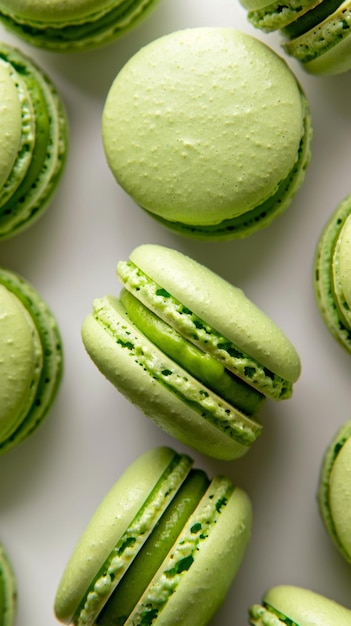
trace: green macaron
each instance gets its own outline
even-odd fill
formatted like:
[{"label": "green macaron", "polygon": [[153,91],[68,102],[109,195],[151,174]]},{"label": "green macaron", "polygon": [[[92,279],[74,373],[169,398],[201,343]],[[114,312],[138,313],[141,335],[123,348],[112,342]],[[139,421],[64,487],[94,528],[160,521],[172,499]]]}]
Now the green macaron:
[{"label": "green macaron", "polygon": [[316,299],[319,309],[328,328],[337,341],[349,352],[351,352],[351,283],[350,279],[351,273],[351,195],[348,195],[338,206],[327,222],[320,236],[317,247],[314,264],[314,282]]},{"label": "green macaron", "polygon": [[180,623],[184,626],[205,626],[222,602],[242,562],[251,534],[252,514],[250,501],[245,492],[225,477],[217,476],[210,480],[203,471],[192,468],[192,459],[167,448],[156,448],[145,453],[133,462],[103,499],[77,545],[68,563],[58,588],[55,603],[55,612],[58,619],[65,623],[78,625],[163,626]]},{"label": "green macaron", "polygon": [[33,45],[57,51],[78,51],[97,47],[108,43],[125,33],[143,19],[156,4],[158,0],[71,0],[64,2],[57,0],[0,0],[0,20],[8,29],[27,42]]},{"label": "green macaron", "polygon": [[268,32],[276,30],[280,30],[284,37],[283,47],[288,54],[300,61],[305,70],[311,73],[320,75],[337,74],[351,70],[351,4],[350,0],[300,0],[286,0],[282,2],[267,0],[241,0],[242,5],[248,10],[249,21],[256,27]]},{"label": "green macaron", "polygon": [[0,622],[1,626],[14,626],[17,603],[17,585],[15,575],[9,558],[2,545],[0,543]]},{"label": "green macaron", "polygon": [[262,604],[257,604],[252,606],[249,611],[249,623],[253,626],[351,626],[351,611],[338,603],[315,592],[304,588],[286,585],[274,587],[267,592],[263,598]]},{"label": "green macaron", "polygon": [[329,534],[335,545],[346,560],[351,564],[351,421],[347,421],[336,433],[326,451],[322,463],[318,495],[319,507],[322,519]]},{"label": "green macaron", "polygon": [[267,225],[286,208],[302,183],[310,157],[311,119],[308,103],[295,77],[282,59],[257,39],[231,28],[196,28],[176,32],[157,39],[144,47],[129,60],[116,77],[109,91],[103,112],[102,131],[107,163],[120,186],[133,198],[136,203],[161,223],[181,234],[203,239],[227,239],[247,236]]},{"label": "green macaron", "polygon": [[28,437],[42,422],[46,416],[56,396],[62,374],[62,348],[60,335],[56,320],[46,304],[33,286],[16,273],[0,268],[0,351],[1,355],[0,366],[0,455],[5,453]]},{"label": "green macaron", "polygon": [[37,65],[19,51],[1,42],[0,47],[0,102],[1,106],[0,133],[0,240],[14,236],[32,224],[43,212],[52,198],[63,172],[66,158],[68,129],[66,114],[62,100],[51,81]]},{"label": "green macaron", "polygon": [[145,244],[134,249],[128,261],[120,261],[116,270],[124,287],[119,297],[107,296],[95,300],[92,313],[84,321],[82,332],[85,348],[101,372],[123,393],[168,433],[190,446],[213,457],[228,459],[242,456],[260,434],[262,426],[256,416],[266,396],[275,400],[289,398],[300,372],[300,361],[295,349],[282,331],[238,289],[199,263],[179,252],[159,245]]}]

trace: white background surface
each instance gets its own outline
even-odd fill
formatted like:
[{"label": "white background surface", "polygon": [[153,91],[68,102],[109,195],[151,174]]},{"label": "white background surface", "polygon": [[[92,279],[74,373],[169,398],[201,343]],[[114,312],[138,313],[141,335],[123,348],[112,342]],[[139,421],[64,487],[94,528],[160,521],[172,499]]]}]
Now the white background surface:
[{"label": "white background surface", "polygon": [[315,303],[312,284],[312,265],[316,242],[323,225],[340,200],[351,191],[350,123],[351,73],[329,79],[310,76],[288,58],[310,101],[314,127],[313,155],[305,183],[286,213],[266,229],[245,240],[222,243],[198,242],[176,236],[146,215],[119,189],[105,163],[100,133],[101,115],[107,91],[119,69],[134,52],[153,39],[177,29],[200,26],[232,26],[255,35],[282,54],[279,35],[265,35],[253,30],[237,0],[163,0],[141,26],[110,46],[86,53],[62,55],[33,49],[1,30],[1,39],[14,43],[39,63],[52,77],[66,102],[71,128],[70,151],[66,171],[57,195],[44,217],[33,227],[15,239],[0,244],[0,264],[22,274],[39,290],[59,320],[65,351],[65,373],[57,402],[43,426],[21,446],[0,458],[0,537],[10,556],[17,576],[19,595],[16,625],[37,626],[56,624],[52,607],[58,581],[73,547],[101,498],[131,461],[149,447],[167,443],[179,450],[186,449],[165,435],[104,380],[85,353],[80,338],[81,323],[90,310],[94,297],[120,292],[115,270],[118,259],[127,259],[133,247],[144,242],[167,244],[193,256],[238,286],[283,329],[300,352],[303,372],[291,400],[278,404],[268,401],[262,414],[264,428],[262,436],[243,460],[227,463],[212,461],[192,452],[197,464],[210,473],[224,472],[250,493],[254,511],[253,537],[243,565],[224,604],[210,626],[244,625],[247,621],[247,608],[272,585],[287,583],[309,587],[350,606],[351,570],[329,541],[318,514],[316,495],[320,463],[325,449],[339,425],[350,418],[350,357],[327,332]]}]

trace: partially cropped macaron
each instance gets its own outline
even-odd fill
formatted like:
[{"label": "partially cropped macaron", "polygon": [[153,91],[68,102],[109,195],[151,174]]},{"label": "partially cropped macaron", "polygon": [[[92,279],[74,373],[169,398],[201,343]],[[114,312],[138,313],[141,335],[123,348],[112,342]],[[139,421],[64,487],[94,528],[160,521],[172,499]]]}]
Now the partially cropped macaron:
[{"label": "partially cropped macaron", "polygon": [[314,281],[316,300],[320,311],[328,329],[334,337],[347,351],[351,353],[351,193],[340,203],[327,222],[320,236],[316,251],[314,265]]},{"label": "partially cropped macaron", "polygon": [[27,281],[16,273],[0,268],[0,456],[23,441],[42,423],[53,403],[62,377],[62,343],[56,319],[49,308],[35,288]]},{"label": "partially cropped macaron", "polygon": [[295,77],[287,65],[277,54],[255,38],[231,28],[208,27],[183,30],[162,37],[145,46],[128,61],[116,77],[108,93],[103,112],[102,133],[107,162],[117,182],[141,208],[161,223],[181,234],[200,239],[227,239],[247,236],[267,225],[287,208],[303,181],[310,156],[312,130],[309,105]]},{"label": "partially cropped macaron", "polygon": [[12,565],[6,552],[3,546],[0,543],[0,622],[1,626],[14,626],[17,606],[17,585],[15,576]]},{"label": "partially cropped macaron", "polygon": [[156,5],[158,0],[72,0],[66,1],[56,0],[0,0],[0,21],[11,31],[19,37],[32,45],[56,51],[79,51],[93,48],[109,43],[132,28],[147,15],[152,8]]},{"label": "partially cropped macaron", "polygon": [[351,0],[303,0],[299,2],[295,0],[285,0],[281,2],[269,0],[241,0],[241,4],[248,10],[248,19],[256,27],[268,32],[280,30],[284,38],[283,47],[287,53],[299,61],[306,71],[318,75],[330,75],[342,73],[351,69]]},{"label": "partially cropped macaron", "polygon": [[55,612],[58,619],[65,623],[77,626],[123,624],[127,626],[169,626],[176,623],[185,626],[205,626],[222,603],[240,566],[250,539],[252,520],[251,503],[246,493],[225,477],[219,476],[209,479],[203,471],[192,468],[192,459],[167,448],[156,448],[145,453],[133,462],[103,499],[77,545],[68,563],[58,588],[55,603]]},{"label": "partially cropped macaron", "polygon": [[21,52],[1,42],[0,45],[0,240],[14,236],[32,224],[41,216],[53,197],[63,172],[66,159],[68,139],[68,127],[66,114],[63,102],[52,82],[44,72],[30,59]]},{"label": "partially cropped macaron", "polygon": [[347,421],[336,433],[326,451],[322,463],[318,495],[319,508],[323,522],[329,535],[344,558],[351,564],[351,421]]},{"label": "partially cropped macaron", "polygon": [[289,398],[300,372],[300,362],[297,352],[286,336],[267,315],[252,303],[243,292],[189,257],[175,250],[152,244],[145,244],[134,249],[127,261],[120,261],[116,271],[124,287],[118,297],[106,296],[95,300],[93,310],[84,321],[82,332],[85,349],[99,369],[120,391],[173,437],[209,456],[225,459],[237,458],[245,454],[261,432],[262,426],[258,418],[259,410],[266,397],[278,400]]},{"label": "partially cropped macaron", "polygon": [[272,587],[264,596],[261,604],[256,604],[251,607],[249,611],[249,624],[253,626],[351,626],[351,610],[343,606],[331,599],[325,597],[315,592],[304,588],[286,585]]}]

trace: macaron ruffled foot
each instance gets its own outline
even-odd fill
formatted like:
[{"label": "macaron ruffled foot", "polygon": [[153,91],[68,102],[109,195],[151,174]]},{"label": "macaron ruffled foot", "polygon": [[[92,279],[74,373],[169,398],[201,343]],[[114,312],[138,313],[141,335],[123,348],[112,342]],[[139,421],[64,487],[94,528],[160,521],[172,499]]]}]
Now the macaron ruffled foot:
[{"label": "macaron ruffled foot", "polygon": [[334,601],[319,594],[304,588],[286,585],[274,587],[267,592],[264,597],[261,604],[257,604],[252,606],[249,611],[249,624],[253,626],[351,626],[351,610],[339,604]]},{"label": "macaron ruffled foot", "polygon": [[30,44],[55,51],[80,51],[93,48],[107,44],[124,34],[147,16],[150,10],[157,4],[158,0],[70,0],[66,2],[59,0],[30,0],[0,0],[0,19],[5,27]]},{"label": "macaron ruffled foot", "polygon": [[15,575],[11,564],[7,554],[0,543],[0,622],[1,626],[14,626],[17,603],[17,585]]},{"label": "macaron ruffled foot", "polygon": [[119,185],[151,216],[164,225],[181,234],[200,239],[216,240],[247,236],[266,226],[286,209],[302,184],[310,157],[312,129],[309,105],[296,78],[282,59],[257,39],[231,28],[197,28],[176,32],[158,39],[144,47],[127,62],[112,84],[104,107],[102,129],[105,152],[108,164]]},{"label": "macaron ruffled foot", "polygon": [[340,204],[327,223],[319,239],[316,252],[314,266],[314,277],[315,293],[318,306],[327,327],[336,340],[349,352],[351,352],[351,195],[348,195]]},{"label": "macaron ruffled foot", "polygon": [[246,493],[225,477],[216,476],[210,480],[202,470],[192,469],[192,459],[167,448],[156,448],[145,453],[133,462],[102,501],[76,547],[61,579],[55,601],[55,615],[65,623],[78,626],[122,624],[126,626],[167,626],[180,623],[184,626],[205,626],[223,602],[243,559],[251,536],[252,516],[251,503]]},{"label": "macaron ruffled foot", "polygon": [[128,398],[170,435],[205,454],[222,459],[233,459],[245,454],[261,432],[262,426],[257,416],[266,397],[278,400],[289,398],[300,373],[300,361],[295,349],[282,331],[238,289],[189,257],[163,246],[145,244],[135,249],[128,260],[118,263],[117,271],[124,288],[119,297],[108,296],[97,299],[82,328],[83,342],[88,353],[101,372]]},{"label": "macaron ruffled foot", "polygon": [[0,129],[0,240],[14,236],[35,222],[49,204],[61,178],[66,160],[68,137],[67,119],[63,103],[51,80],[27,57],[20,52],[0,42],[0,104],[1,108]]},{"label": "macaron ruffled foot", "polygon": [[54,401],[62,377],[62,349],[61,340],[56,320],[46,304],[38,293],[30,284],[17,274],[0,268],[0,451],[0,456],[23,441],[42,423]]}]

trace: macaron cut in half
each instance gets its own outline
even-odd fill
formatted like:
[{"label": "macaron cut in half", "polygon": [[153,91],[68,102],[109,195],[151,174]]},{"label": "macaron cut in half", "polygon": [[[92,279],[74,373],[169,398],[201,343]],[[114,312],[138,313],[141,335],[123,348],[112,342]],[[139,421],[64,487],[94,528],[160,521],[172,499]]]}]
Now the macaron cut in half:
[{"label": "macaron cut in half", "polygon": [[314,285],[317,304],[328,329],[334,337],[347,351],[351,353],[351,195],[348,195],[338,206],[326,224],[320,236],[316,251],[314,265]]},{"label": "macaron cut in half", "polygon": [[65,623],[80,626],[106,625],[133,626],[169,626],[176,623],[185,626],[205,626],[222,603],[242,562],[251,534],[252,516],[251,503],[245,492],[225,477],[217,476],[210,480],[202,470],[192,469],[192,459],[167,448],[156,448],[145,453],[133,462],[103,499],[77,545],[68,563],[58,588],[55,603],[55,612],[58,619]]},{"label": "macaron cut in half", "polygon": [[107,162],[117,182],[139,206],[164,225],[181,234],[200,239],[227,239],[245,237],[267,225],[287,208],[303,181],[310,156],[312,130],[309,105],[293,73],[278,55],[258,40],[234,29],[209,27],[183,30],[161,37],[141,49],[126,63],[113,82],[106,99],[102,121],[102,135]]},{"label": "macaron cut in half", "polygon": [[86,350],[101,372],[128,398],[167,432],[187,445],[215,458],[230,459],[242,456],[261,433],[262,427],[257,415],[266,396],[275,400],[288,398],[292,395],[293,385],[300,373],[300,362],[296,350],[280,329],[238,289],[199,263],[177,251],[155,244],[144,244],[133,250],[128,261],[120,261],[116,270],[123,285],[120,297],[106,296],[95,300],[92,312],[83,323],[82,336]]},{"label": "macaron cut in half", "polygon": [[43,213],[53,196],[63,172],[66,159],[68,136],[67,118],[62,100],[51,81],[37,65],[19,51],[0,42],[0,232],[0,240],[14,236],[32,224]]},{"label": "macaron cut in half", "polygon": [[268,32],[280,30],[284,38],[283,47],[288,54],[298,60],[306,71],[318,75],[330,75],[342,73],[351,69],[351,0],[303,0],[299,2],[295,0],[285,0],[281,2],[269,0],[241,0],[241,4],[248,10],[248,19],[256,27]]},{"label": "macaron cut in half", "polygon": [[249,611],[249,624],[253,626],[351,626],[351,611],[338,603],[315,592],[304,588],[286,585],[282,585],[271,588],[265,595],[261,604],[253,605]]},{"label": "macaron cut in half", "polygon": [[351,564],[351,421],[347,421],[336,433],[327,449],[322,463],[318,494],[319,509],[326,529],[335,545],[346,560]]},{"label": "macaron cut in half", "polygon": [[62,377],[62,344],[56,320],[46,304],[33,286],[16,273],[0,268],[0,439],[0,455],[5,453],[27,438],[42,423],[54,401]]},{"label": "macaron cut in half", "polygon": [[17,584],[12,565],[3,546],[0,543],[0,622],[1,626],[14,626],[17,606]]},{"label": "macaron cut in half", "polygon": [[156,5],[158,0],[72,0],[66,1],[56,0],[5,0],[0,0],[0,19],[5,27],[30,44],[55,51],[79,51],[107,44],[134,27],[137,23],[146,17],[150,10]]}]

